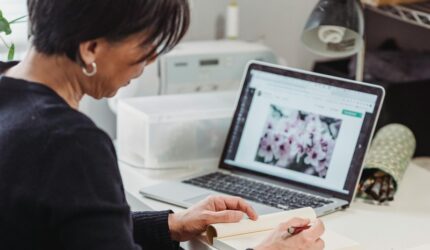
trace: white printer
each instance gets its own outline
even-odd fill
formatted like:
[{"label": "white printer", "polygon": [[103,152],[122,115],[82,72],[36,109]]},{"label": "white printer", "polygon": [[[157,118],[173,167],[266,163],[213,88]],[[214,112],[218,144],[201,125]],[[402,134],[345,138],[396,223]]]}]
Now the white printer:
[{"label": "white printer", "polygon": [[251,60],[256,60],[273,63],[277,62],[275,55],[271,50],[262,44],[239,41],[222,40],[220,41],[192,42],[183,43],[179,45],[172,51],[160,59],[160,79],[161,83],[160,94],[172,94],[196,92],[201,92],[238,89],[246,64]]}]

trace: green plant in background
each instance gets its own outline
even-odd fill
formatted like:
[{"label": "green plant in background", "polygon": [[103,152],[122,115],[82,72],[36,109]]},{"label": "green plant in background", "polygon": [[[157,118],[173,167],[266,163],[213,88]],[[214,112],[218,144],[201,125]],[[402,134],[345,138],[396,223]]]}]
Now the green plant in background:
[{"label": "green plant in background", "polygon": [[3,15],[2,11],[0,9],[0,40],[7,49],[8,50],[8,54],[7,58],[9,61],[13,60],[15,52],[15,46],[13,43],[9,43],[4,39],[3,34],[3,32],[6,36],[11,34],[12,33],[11,24],[22,22],[22,19],[26,17],[24,16],[20,17],[11,21],[8,21]]}]

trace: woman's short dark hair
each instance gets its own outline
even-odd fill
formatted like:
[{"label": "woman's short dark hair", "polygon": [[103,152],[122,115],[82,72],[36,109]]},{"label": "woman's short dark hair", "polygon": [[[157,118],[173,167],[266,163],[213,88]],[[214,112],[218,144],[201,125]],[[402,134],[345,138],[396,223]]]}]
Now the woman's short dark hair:
[{"label": "woman's short dark hair", "polygon": [[79,51],[79,44],[93,39],[104,38],[111,42],[117,42],[139,32],[147,32],[146,40],[142,42],[142,46],[151,45],[153,49],[142,61],[169,51],[178,43],[187,31],[190,20],[190,14],[187,0],[27,0],[30,23],[30,34],[37,51],[48,55],[61,54],[65,55],[75,62],[82,63]]}]

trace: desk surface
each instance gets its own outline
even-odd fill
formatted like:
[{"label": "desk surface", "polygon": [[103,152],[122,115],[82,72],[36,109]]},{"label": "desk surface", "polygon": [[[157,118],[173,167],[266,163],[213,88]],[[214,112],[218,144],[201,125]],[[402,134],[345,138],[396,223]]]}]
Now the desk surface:
[{"label": "desk surface", "polygon": [[[357,200],[352,203],[351,207],[343,211],[338,212],[322,217],[326,227],[350,238],[360,243],[364,249],[381,250],[387,249],[392,250],[407,249],[430,243],[430,170],[411,164],[406,173],[394,201],[387,205],[380,206],[376,205],[368,204],[361,200]],[[139,202],[155,210],[160,210],[171,209],[175,211],[181,210],[181,208],[144,198],[139,193],[139,189],[145,186],[156,184],[162,181],[185,177],[191,174],[190,171],[172,171],[167,176],[150,176],[143,170],[131,167],[120,163],[120,169],[126,192]],[[200,246],[191,248],[205,249]]]}]

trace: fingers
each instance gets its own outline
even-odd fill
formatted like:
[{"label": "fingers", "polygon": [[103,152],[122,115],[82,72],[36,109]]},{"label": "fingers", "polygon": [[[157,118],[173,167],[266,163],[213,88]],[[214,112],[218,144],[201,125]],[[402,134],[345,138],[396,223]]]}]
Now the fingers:
[{"label": "fingers", "polygon": [[[325,245],[324,241],[320,238],[324,232],[324,225],[320,219],[313,221],[313,222],[310,228],[304,230],[296,235],[294,235],[286,240],[292,240],[293,244],[301,246],[305,249],[314,250],[323,250]],[[309,225],[304,222],[309,222],[309,220],[295,218],[284,224],[287,228],[291,225],[292,226],[302,226]]]},{"label": "fingers", "polygon": [[286,222],[280,224],[280,226],[279,226],[282,231],[287,231],[289,227],[300,227],[307,226],[310,222],[310,220],[308,219],[298,218],[294,218]]},{"label": "fingers", "polygon": [[325,247],[325,243],[322,239],[318,239],[314,245],[314,249],[317,250],[323,250]]},{"label": "fingers", "polygon": [[295,249],[318,250],[323,250],[325,246],[324,241],[320,237],[324,231],[324,226],[320,220],[316,220],[312,223],[311,227],[302,231],[297,234],[286,234],[289,227],[303,227],[309,225],[310,219],[294,218],[286,222],[280,224],[277,230],[272,233],[268,238],[259,245],[258,245],[256,249]]},{"label": "fingers", "polygon": [[242,198],[233,196],[214,196],[210,198],[214,199],[213,200],[215,205],[216,211],[229,210],[236,210],[244,212],[250,219],[255,220],[259,217],[258,216],[254,209]]},{"label": "fingers", "polygon": [[243,212],[239,211],[229,210],[223,210],[225,211],[212,212],[208,212],[207,223],[207,224],[226,223],[232,223],[239,222],[243,217]]},{"label": "fingers", "polygon": [[324,232],[325,230],[324,226],[321,220],[318,219],[314,221],[312,226],[310,228],[305,230],[299,234],[301,236],[305,238],[310,239],[316,240],[319,239]]}]

